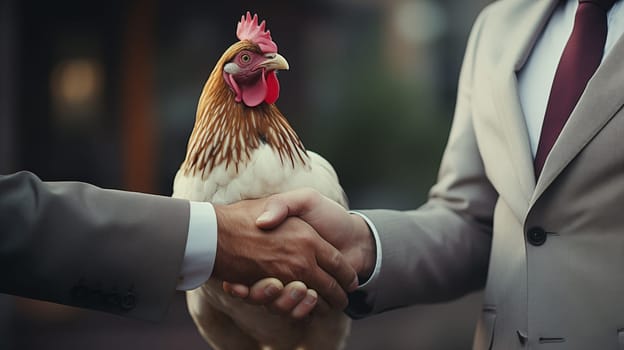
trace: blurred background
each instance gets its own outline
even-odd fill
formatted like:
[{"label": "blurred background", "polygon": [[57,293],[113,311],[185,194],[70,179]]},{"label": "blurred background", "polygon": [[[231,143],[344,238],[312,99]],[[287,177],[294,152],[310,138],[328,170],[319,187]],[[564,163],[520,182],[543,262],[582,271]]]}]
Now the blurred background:
[{"label": "blurred background", "polygon": [[[458,73],[471,23],[488,1],[421,0],[211,1],[0,0],[0,175],[26,169],[46,180],[79,180],[105,187],[170,195],[173,177],[185,154],[186,142],[193,125],[197,100],[208,75],[225,49],[235,41],[236,22],[245,11],[258,12],[292,68],[280,75],[282,91],[278,105],[300,135],[307,147],[324,155],[335,167],[354,208],[415,208],[424,202],[428,189],[434,181],[452,117]],[[186,312],[184,296],[178,293],[165,321],[154,324],[18,298],[0,294],[0,349],[207,349]],[[354,322],[348,349],[469,349],[481,295],[474,294],[452,303],[410,307]]]}]

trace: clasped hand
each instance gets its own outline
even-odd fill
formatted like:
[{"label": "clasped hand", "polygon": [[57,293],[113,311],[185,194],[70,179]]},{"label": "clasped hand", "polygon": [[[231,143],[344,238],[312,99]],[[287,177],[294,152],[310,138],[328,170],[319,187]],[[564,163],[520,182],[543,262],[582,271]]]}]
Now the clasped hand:
[{"label": "clasped hand", "polygon": [[[315,307],[319,299],[317,293],[334,308],[344,309],[347,305],[347,294],[358,287],[358,278],[367,278],[374,267],[375,245],[367,224],[358,216],[349,214],[344,208],[313,190],[303,189],[272,196],[264,199],[242,201],[228,206],[215,206],[218,226],[218,244],[213,276],[224,281],[224,291],[254,304],[266,305],[272,311],[298,319],[307,316]],[[271,277],[258,280],[258,277]]]}]

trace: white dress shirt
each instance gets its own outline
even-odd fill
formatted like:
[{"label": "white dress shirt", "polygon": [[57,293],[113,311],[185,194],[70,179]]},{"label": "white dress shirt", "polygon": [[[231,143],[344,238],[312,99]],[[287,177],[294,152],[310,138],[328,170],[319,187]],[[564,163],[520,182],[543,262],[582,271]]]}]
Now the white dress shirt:
[{"label": "white dress shirt", "polygon": [[217,248],[217,221],[214,208],[211,203],[203,202],[195,202],[191,201],[190,206],[189,225],[186,246],[177,288],[179,290],[191,290],[197,288],[209,279],[212,273],[216,256]]},{"label": "white dress shirt", "polygon": [[[529,136],[531,149],[533,156],[536,154],[547,104],[558,63],[568,39],[572,32],[576,10],[578,6],[578,0],[568,0],[558,5],[545,29],[536,43],[527,62],[517,74],[518,80],[519,96],[524,115]],[[624,10],[623,1],[616,1],[607,16],[607,22],[608,28],[603,60],[624,31]]]}]

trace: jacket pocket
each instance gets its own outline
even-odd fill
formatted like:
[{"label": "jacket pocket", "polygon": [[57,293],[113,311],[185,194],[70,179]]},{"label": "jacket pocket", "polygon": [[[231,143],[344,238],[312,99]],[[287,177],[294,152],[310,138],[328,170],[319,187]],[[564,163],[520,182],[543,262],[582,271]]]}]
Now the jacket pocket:
[{"label": "jacket pocket", "polygon": [[477,323],[474,341],[473,346],[473,350],[488,350],[492,349],[496,317],[496,307],[493,305],[484,305],[481,315]]},{"label": "jacket pocket", "polygon": [[624,328],[620,328],[617,332],[618,338],[618,349],[620,350],[624,350]]}]

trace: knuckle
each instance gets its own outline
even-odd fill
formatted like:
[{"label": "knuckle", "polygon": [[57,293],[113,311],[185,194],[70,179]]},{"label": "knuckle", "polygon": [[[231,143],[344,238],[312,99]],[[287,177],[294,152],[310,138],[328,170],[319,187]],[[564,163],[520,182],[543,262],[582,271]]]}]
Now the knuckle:
[{"label": "knuckle", "polygon": [[330,279],[327,284],[327,286],[326,284],[327,290],[332,291],[337,289],[338,288],[338,284],[337,284],[336,280],[332,279]]},{"label": "knuckle", "polygon": [[304,247],[309,249],[316,246],[317,244],[317,238],[312,234],[312,230],[308,229],[307,228],[301,238],[301,241],[304,246]]},{"label": "knuckle", "polygon": [[291,273],[289,277],[289,280],[295,280],[301,277],[302,274],[304,270],[301,265],[293,265],[293,267],[291,269]]},{"label": "knuckle", "polygon": [[298,259],[292,263],[291,268],[291,280],[296,280],[301,279],[306,272],[307,270],[307,264],[305,264],[302,260]]},{"label": "knuckle", "polygon": [[321,200],[322,196],[317,190],[310,187],[306,187],[301,190],[306,200],[307,207],[311,207],[317,203]]},{"label": "knuckle", "polygon": [[332,254],[332,255],[330,259],[331,268],[334,269],[335,269],[339,268],[342,264],[342,256],[340,252],[336,251]]},{"label": "knuckle", "polygon": [[275,272],[271,273],[278,279],[283,282],[287,282],[291,281],[294,274],[295,266],[292,262],[287,262],[281,261],[283,262],[276,262],[271,270]]}]

